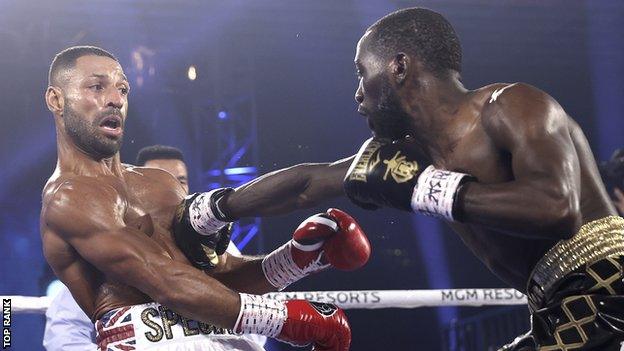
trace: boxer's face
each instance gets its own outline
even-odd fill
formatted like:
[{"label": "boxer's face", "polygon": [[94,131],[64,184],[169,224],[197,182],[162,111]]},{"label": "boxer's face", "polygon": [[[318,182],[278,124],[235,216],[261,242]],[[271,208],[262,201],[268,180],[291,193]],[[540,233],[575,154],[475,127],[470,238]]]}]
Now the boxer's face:
[{"label": "boxer's face", "polygon": [[78,58],[74,67],[62,73],[66,75],[62,89],[64,94],[64,102],[62,118],[65,130],[72,140],[80,149],[97,158],[109,158],[118,152],[122,144],[124,123],[127,113],[129,85],[121,67],[115,60],[107,57],[88,55]]},{"label": "boxer's face", "polygon": [[176,159],[154,159],[146,162],[145,165],[147,167],[159,168],[164,170],[172,174],[181,184],[187,194],[189,190],[188,179],[188,174],[186,166],[184,162],[180,160]]},{"label": "boxer's face", "polygon": [[358,112],[367,118],[368,124],[375,136],[394,140],[399,139],[410,133],[411,125],[411,118],[402,107],[401,99],[396,90],[391,83],[392,78],[388,60],[380,57],[367,49],[370,30],[359,41],[357,47],[355,61],[359,84],[354,98],[358,104]]}]

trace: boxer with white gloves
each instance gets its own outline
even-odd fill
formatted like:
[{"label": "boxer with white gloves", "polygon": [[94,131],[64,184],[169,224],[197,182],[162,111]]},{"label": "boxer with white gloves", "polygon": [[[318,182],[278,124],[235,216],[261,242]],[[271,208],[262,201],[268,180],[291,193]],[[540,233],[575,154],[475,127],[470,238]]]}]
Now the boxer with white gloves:
[{"label": "boxer with white gloves", "polygon": [[[544,91],[525,83],[494,83],[475,89],[467,89],[462,82],[462,52],[460,42],[451,24],[440,14],[424,8],[407,8],[389,14],[368,28],[358,43],[354,60],[358,78],[355,96],[357,107],[376,139],[367,142],[352,161],[344,160],[333,164],[297,166],[271,175],[250,185],[267,200],[284,193],[284,185],[298,184],[303,195],[280,201],[288,203],[312,202],[343,194],[335,185],[343,183],[350,200],[365,208],[392,207],[443,218],[477,257],[506,284],[527,294],[534,330],[501,350],[620,350],[624,337],[624,328],[611,322],[624,320],[624,239],[624,219],[619,217],[601,180],[590,145],[582,130],[555,99]],[[240,215],[249,211],[241,202],[251,197],[233,193],[223,206]],[[266,200],[266,208],[275,208]]]}]

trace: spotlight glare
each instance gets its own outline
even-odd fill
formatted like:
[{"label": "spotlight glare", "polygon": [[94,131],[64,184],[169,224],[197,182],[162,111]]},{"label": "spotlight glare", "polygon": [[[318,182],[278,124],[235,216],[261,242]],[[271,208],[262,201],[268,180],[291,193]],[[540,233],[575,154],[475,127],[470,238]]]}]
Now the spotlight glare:
[{"label": "spotlight glare", "polygon": [[197,73],[196,68],[194,65],[190,65],[192,66],[189,66],[187,74],[189,80],[194,81],[197,77]]},{"label": "spotlight glare", "polygon": [[220,111],[218,114],[219,119],[226,119],[227,117],[227,113],[224,111]]}]

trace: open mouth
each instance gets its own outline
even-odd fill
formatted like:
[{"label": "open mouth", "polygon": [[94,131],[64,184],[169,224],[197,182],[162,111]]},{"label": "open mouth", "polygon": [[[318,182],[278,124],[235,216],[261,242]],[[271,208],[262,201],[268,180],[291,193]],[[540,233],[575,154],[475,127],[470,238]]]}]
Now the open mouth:
[{"label": "open mouth", "polygon": [[121,118],[117,116],[109,116],[104,119],[100,124],[101,127],[104,127],[110,129],[116,129],[121,127]]},{"label": "open mouth", "polygon": [[121,134],[122,130],[122,121],[120,117],[115,115],[110,115],[112,116],[108,116],[102,120],[99,126],[102,129],[108,134],[112,135],[113,136],[117,136]]}]

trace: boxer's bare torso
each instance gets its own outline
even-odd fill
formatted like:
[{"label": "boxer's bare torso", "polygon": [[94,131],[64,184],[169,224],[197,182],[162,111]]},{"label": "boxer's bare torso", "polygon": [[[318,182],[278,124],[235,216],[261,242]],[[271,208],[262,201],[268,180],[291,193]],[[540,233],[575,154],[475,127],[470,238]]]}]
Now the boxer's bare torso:
[{"label": "boxer's bare torso", "polygon": [[119,154],[127,112],[129,85],[121,66],[110,54],[93,47],[74,47],[59,54],[51,66],[49,87],[46,91],[46,104],[53,114],[56,126],[58,159],[56,168],[43,190],[42,208],[40,221],[44,255],[55,272],[68,287],[79,305],[93,321],[110,309],[152,301],[158,302],[189,318],[224,327],[233,326],[239,310],[239,294],[233,290],[263,293],[273,288],[262,276],[259,260],[234,258],[225,254],[208,276],[191,265],[174,243],[171,231],[174,215],[186,192],[171,174],[159,169],[122,167]]},{"label": "boxer's bare torso", "polygon": [[[96,320],[105,312],[114,308],[148,302],[153,300],[137,289],[115,281],[105,276],[92,265],[85,261],[76,250],[64,240],[65,233],[61,233],[47,225],[46,218],[50,212],[61,212],[67,222],[77,221],[80,216],[76,211],[87,212],[92,210],[94,205],[101,206],[109,206],[109,209],[97,209],[92,215],[91,222],[77,223],[72,228],[78,231],[94,230],[94,223],[101,221],[115,221],[116,218],[96,217],[109,211],[117,211],[121,214],[126,226],[137,229],[127,235],[138,235],[140,240],[149,240],[155,242],[160,254],[177,261],[189,264],[187,259],[176,246],[171,235],[171,227],[176,206],[183,198],[184,192],[176,180],[170,175],[162,170],[146,168],[126,168],[121,171],[121,175],[103,174],[97,176],[58,171],[52,176],[44,188],[41,229],[44,251],[47,259],[61,280],[67,284],[77,302],[92,319]],[[98,250],[106,251],[108,247],[102,247]],[[100,201],[94,201],[97,196]]]},{"label": "boxer's bare torso", "polygon": [[[559,240],[569,237],[577,231],[581,224],[616,213],[604,188],[588,143],[581,129],[552,98],[537,89],[524,84],[493,84],[473,91],[464,91],[457,109],[453,111],[452,124],[440,136],[427,129],[424,133],[437,143],[435,152],[430,152],[429,156],[437,168],[472,174],[479,182],[467,184],[467,188],[484,187],[488,189],[467,189],[466,197],[461,199],[466,214],[463,222],[454,222],[449,224],[468,247],[487,267],[508,284],[523,292],[532,269],[545,252]],[[300,177],[305,185],[290,193],[300,195],[297,202],[291,196],[281,197],[288,204],[294,207],[305,207],[322,199],[342,194],[341,185],[352,158],[328,165],[303,165],[271,174],[249,185],[254,191],[233,193],[224,203],[235,216],[248,216],[254,208],[271,209],[275,204],[275,193],[282,193]],[[566,201],[576,202],[578,198],[581,221],[573,218],[560,225],[548,221],[561,216],[553,206],[553,202],[565,209],[569,207]],[[539,105],[535,111],[522,111],[525,105]],[[544,202],[535,201],[543,194]],[[543,128],[549,128],[543,134],[539,131]]]},{"label": "boxer's bare torso", "polygon": [[[508,87],[508,94],[522,95],[533,94],[532,88],[505,84],[494,84],[468,93],[468,97],[457,112],[455,130],[461,131],[448,138],[448,146],[443,153],[434,157],[434,166],[441,168],[470,174],[476,177],[479,183],[488,184],[511,182],[515,180],[514,172],[523,167],[522,163],[547,162],[550,155],[540,155],[540,145],[526,145],[525,154],[527,159],[513,160],[510,152],[502,149],[500,145],[507,136],[503,133],[497,134],[496,120],[505,118],[504,114],[506,109],[518,109],[509,102],[501,107],[488,106],[494,104],[498,93],[502,97]],[[476,256],[500,278],[515,288],[523,291],[533,267],[543,255],[560,237],[551,239],[530,237],[527,233],[527,228],[531,228],[530,223],[518,223],[515,230],[507,225],[505,229],[493,228],[483,224],[451,223],[452,228]],[[569,160],[570,172],[574,177],[580,176],[580,178],[569,182],[579,189],[572,189],[580,195],[580,211],[583,224],[589,221],[616,214],[602,183],[592,153],[580,127],[567,114],[553,118],[550,128],[561,130],[561,135],[554,133],[550,136]],[[523,208],[523,203],[510,203],[508,215],[513,216],[513,212],[538,211],[548,212],[549,208]],[[519,139],[523,137],[522,133],[531,133],[530,126],[519,126],[517,132]],[[532,160],[533,156],[544,159],[538,161]],[[539,168],[534,176],[540,177]],[[561,162],[553,158],[552,163]],[[472,221],[468,214],[467,222]],[[558,110],[558,105],[551,108]],[[565,113],[561,110],[555,113]]]},{"label": "boxer's bare torso", "polygon": [[355,57],[358,85],[355,95],[359,113],[364,115],[376,137],[401,141],[407,134],[412,137],[405,140],[408,148],[410,139],[417,147],[415,153],[432,162],[436,168],[471,174],[477,181],[464,184],[453,201],[461,221],[449,223],[474,254],[505,282],[518,289],[524,290],[532,268],[548,249],[557,241],[572,237],[584,223],[616,213],[601,180],[591,150],[581,129],[555,100],[544,92],[527,84],[493,84],[474,90],[465,89],[461,77],[461,46],[450,25],[430,12],[422,18],[439,21],[441,27],[413,35],[425,20],[380,21],[368,29],[358,43]]}]

